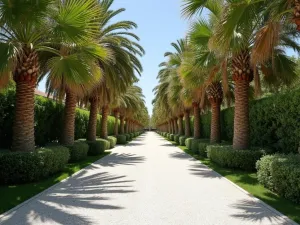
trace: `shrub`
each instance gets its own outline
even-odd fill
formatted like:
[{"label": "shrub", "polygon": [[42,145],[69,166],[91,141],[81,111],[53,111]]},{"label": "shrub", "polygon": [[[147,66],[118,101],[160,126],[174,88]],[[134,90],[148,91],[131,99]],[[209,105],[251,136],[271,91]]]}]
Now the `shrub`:
[{"label": "shrub", "polygon": [[179,140],[180,144],[180,146],[185,146],[185,142],[186,138],[185,136],[180,136]]},{"label": "shrub", "polygon": [[126,138],[127,141],[131,141],[132,139],[130,134],[125,134]]},{"label": "shrub", "polygon": [[172,141],[174,141],[174,134],[170,134],[169,140]]},{"label": "shrub", "polygon": [[185,146],[190,150],[192,150],[192,144],[193,138],[186,138],[185,142]]},{"label": "shrub", "polygon": [[116,146],[117,142],[117,138],[112,136],[110,136],[109,135],[108,140],[110,143],[110,148],[114,148]]},{"label": "shrub", "polygon": [[224,167],[241,169],[244,170],[250,171],[255,170],[255,166],[257,161],[264,155],[264,151],[262,150],[233,150],[232,146],[216,145],[209,145],[207,148],[208,157],[214,162]]},{"label": "shrub", "polygon": [[[105,150],[110,149],[106,146],[109,145],[108,141],[102,139],[98,139],[95,141],[86,141],[86,142],[89,146],[88,155],[91,156],[95,156],[103,154]],[[84,139],[83,141],[85,141]]]},{"label": "shrub", "polygon": [[117,138],[117,144],[119,144],[123,145],[127,143],[126,135],[118,135]]},{"label": "shrub", "polygon": [[89,150],[89,146],[86,142],[82,141],[75,141],[73,145],[71,146],[66,146],[70,151],[70,162],[77,162],[85,159],[87,156]]},{"label": "shrub", "polygon": [[297,203],[300,203],[300,155],[296,155],[292,154],[288,155],[281,155],[277,154],[277,155],[263,157],[260,161],[257,162],[258,175],[258,179],[261,184],[270,189],[274,191],[280,195],[288,199]]},{"label": "shrub", "polygon": [[198,152],[200,156],[207,158],[207,146],[210,145],[210,140],[206,139],[202,139],[198,144]]},{"label": "shrub", "polygon": [[63,170],[68,161],[70,156],[69,149],[62,146],[48,146],[50,147],[38,149],[33,152],[6,152],[0,154],[0,184],[16,184],[36,181]]},{"label": "shrub", "polygon": [[180,135],[174,135],[174,140],[179,146],[180,142],[179,141]]},{"label": "shrub", "polygon": [[131,140],[135,137],[134,134],[135,133],[131,133],[129,134],[131,139]]}]

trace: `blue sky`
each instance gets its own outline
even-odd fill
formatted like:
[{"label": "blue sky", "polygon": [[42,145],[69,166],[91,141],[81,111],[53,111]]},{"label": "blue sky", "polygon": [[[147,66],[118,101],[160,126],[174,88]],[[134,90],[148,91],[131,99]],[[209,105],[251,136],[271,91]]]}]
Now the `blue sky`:
[{"label": "blue sky", "polygon": [[151,103],[154,97],[152,91],[157,83],[156,78],[159,69],[158,65],[164,61],[164,53],[171,50],[170,44],[180,38],[184,37],[188,27],[188,22],[182,18],[180,13],[181,5],[181,0],[116,0],[112,8],[126,8],[125,12],[121,14],[118,18],[121,19],[131,20],[137,23],[139,27],[136,32],[141,39],[141,45],[145,48],[146,54],[141,60],[143,65],[144,71],[140,80],[139,85],[143,90],[146,100],[147,106],[150,114],[152,114],[152,105]]},{"label": "blue sky", "polygon": [[[158,65],[164,60],[164,53],[171,50],[170,43],[175,41],[180,38],[184,37],[188,27],[188,22],[182,18],[180,12],[181,0],[115,0],[112,8],[116,9],[119,8],[126,8],[126,11],[119,15],[115,20],[130,20],[136,22],[139,26],[135,33],[141,38],[141,45],[145,48],[146,54],[141,60],[144,70],[141,78],[140,79],[139,86],[141,87],[146,98],[146,103],[150,114],[152,114],[152,105],[151,103],[154,97],[152,90],[157,85],[156,77],[159,69]],[[40,90],[44,91],[45,82],[43,80],[39,86]]]}]

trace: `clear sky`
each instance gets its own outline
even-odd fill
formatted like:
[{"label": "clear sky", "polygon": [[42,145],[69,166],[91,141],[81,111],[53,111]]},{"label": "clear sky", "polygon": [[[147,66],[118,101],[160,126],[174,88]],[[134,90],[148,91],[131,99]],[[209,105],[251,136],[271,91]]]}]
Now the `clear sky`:
[{"label": "clear sky", "polygon": [[[141,78],[140,79],[139,86],[141,87],[146,98],[146,103],[150,114],[152,114],[152,105],[151,103],[154,97],[152,91],[157,83],[156,78],[159,69],[158,65],[164,61],[164,53],[173,49],[169,44],[184,36],[188,28],[188,21],[182,18],[180,12],[181,0],[115,0],[112,9],[122,8],[126,8],[126,11],[120,14],[116,18],[116,20],[131,20],[138,24],[138,28],[135,32],[140,37],[142,46],[145,48],[146,54],[141,60],[144,70]],[[39,86],[40,90],[45,91],[45,83],[43,80]]]}]

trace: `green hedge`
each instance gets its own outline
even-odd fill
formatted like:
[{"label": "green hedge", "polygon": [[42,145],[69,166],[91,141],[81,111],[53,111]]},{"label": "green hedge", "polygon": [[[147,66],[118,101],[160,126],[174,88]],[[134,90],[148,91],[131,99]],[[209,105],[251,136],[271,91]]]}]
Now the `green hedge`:
[{"label": "green hedge", "polygon": [[180,136],[179,140],[180,144],[180,146],[185,146],[185,142],[186,138],[185,136]]},{"label": "green hedge", "polygon": [[91,156],[95,156],[100,155],[105,152],[104,151],[109,149],[110,145],[109,141],[102,139],[101,140],[100,138],[95,141],[86,141],[82,139],[79,141],[85,141],[89,146],[88,155]]},{"label": "green hedge", "polygon": [[112,136],[110,136],[109,135],[108,140],[110,143],[110,148],[114,148],[116,146],[117,142],[117,138]]},{"label": "green hedge", "polygon": [[175,135],[174,134],[170,134],[169,139],[170,141],[174,141],[174,137]]},{"label": "green hedge", "polygon": [[69,149],[65,147],[61,146],[49,146],[46,148],[42,148],[30,153],[24,152],[8,152],[0,153],[0,184],[16,184],[36,181],[49,176],[60,171],[64,168],[68,161],[70,157]]},{"label": "green hedge", "polygon": [[86,142],[82,141],[75,141],[73,145],[71,146],[66,146],[70,151],[70,162],[76,162],[84,160],[87,156],[89,150],[89,146]]},{"label": "green hedge", "polygon": [[[299,118],[300,106],[300,89],[275,95],[250,102],[250,135],[251,145],[271,148],[272,152],[291,153],[296,153],[299,146],[300,136],[300,122]],[[230,141],[231,142],[233,138],[234,114],[234,108],[228,108],[221,111],[221,128],[222,140]],[[201,116],[201,133],[203,138],[210,138],[210,124],[211,116],[209,112],[208,114]]]},{"label": "green hedge", "polygon": [[132,140],[132,139],[130,134],[125,134],[127,142]]},{"label": "green hedge", "polygon": [[186,138],[185,141],[185,146],[190,150],[192,150],[192,143],[194,138]]},{"label": "green hedge", "polygon": [[251,171],[255,170],[256,166],[256,162],[266,153],[262,150],[233,150],[232,146],[226,145],[211,145],[207,146],[207,153],[210,160],[224,167],[240,169],[244,170]]},{"label": "green hedge", "polygon": [[[37,146],[44,146],[48,143],[53,142],[59,140],[62,133],[63,120],[64,116],[64,105],[49,99],[39,96],[35,96],[35,138]],[[10,148],[12,141],[12,127],[14,115],[15,94],[15,90],[9,90],[4,93],[0,93],[0,148]],[[87,129],[88,125],[89,111],[80,109],[76,109],[75,126],[75,139],[86,138]],[[114,117],[108,117],[108,131],[109,135],[113,135],[114,131]],[[97,131],[97,135],[100,136],[100,123],[101,117],[99,114],[98,118]]]},{"label": "green hedge", "polygon": [[180,142],[179,141],[180,135],[174,135],[174,140],[179,146]]},{"label": "green hedge", "polygon": [[118,135],[117,138],[117,144],[119,144],[123,145],[127,143],[127,140],[125,135]]},{"label": "green hedge", "polygon": [[288,199],[297,203],[300,203],[300,154],[281,155],[277,154],[276,155],[266,156],[257,162],[258,178],[259,182],[266,187],[271,190]]}]

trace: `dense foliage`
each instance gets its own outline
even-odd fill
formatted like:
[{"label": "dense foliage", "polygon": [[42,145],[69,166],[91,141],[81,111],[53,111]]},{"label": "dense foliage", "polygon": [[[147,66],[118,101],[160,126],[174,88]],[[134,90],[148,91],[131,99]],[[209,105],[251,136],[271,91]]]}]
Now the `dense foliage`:
[{"label": "dense foliage", "polygon": [[277,154],[277,155],[266,156],[257,162],[258,178],[259,182],[269,189],[277,193],[282,196],[295,202],[300,203],[300,178],[299,180],[300,174],[300,155],[296,155],[292,154],[288,155],[281,155]]},{"label": "dense foliage", "polygon": [[[299,118],[300,106],[300,89],[283,93],[253,101],[250,104],[250,134],[252,146],[256,146],[267,147],[271,149],[275,152],[288,153],[296,153],[298,149],[300,140],[300,122]],[[233,137],[233,127],[234,123],[233,119],[234,115],[234,107],[225,109],[221,113],[221,122],[222,140],[231,141]],[[210,126],[211,114],[207,113],[201,117],[201,133],[203,138],[210,138]]]},{"label": "dense foliage", "polygon": [[[36,144],[39,146],[43,146],[48,143],[59,140],[61,138],[62,130],[62,126],[64,105],[60,103],[48,99],[40,96],[35,96],[35,130]],[[0,93],[0,148],[10,148],[12,141],[12,129],[14,106],[15,90],[9,90],[4,93]],[[85,138],[87,132],[89,116],[89,111],[81,109],[76,109],[75,126],[75,139]],[[111,115],[108,119],[108,134],[112,135],[114,131],[114,123],[115,119]],[[99,114],[98,118],[97,135],[100,136],[100,125],[101,117]]]},{"label": "dense foliage", "polygon": [[217,145],[209,145],[207,148],[207,153],[210,160],[224,167],[233,168],[251,171],[251,170],[255,170],[256,162],[265,154],[263,150],[235,150],[231,147],[233,146]]},{"label": "dense foliage", "polygon": [[6,152],[0,153],[0,184],[12,184],[28,182],[36,181],[40,179],[48,176],[62,170],[68,162],[70,157],[69,149],[65,147],[59,146],[47,146],[49,147],[38,149],[33,152],[28,153],[26,152]]}]

